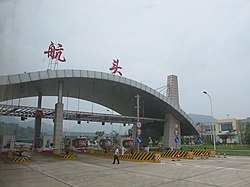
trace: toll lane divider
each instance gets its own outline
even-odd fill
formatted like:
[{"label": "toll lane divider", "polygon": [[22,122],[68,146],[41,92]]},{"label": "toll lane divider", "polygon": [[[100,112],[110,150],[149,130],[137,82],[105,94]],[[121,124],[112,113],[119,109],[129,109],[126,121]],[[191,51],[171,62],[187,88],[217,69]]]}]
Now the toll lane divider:
[{"label": "toll lane divider", "polygon": [[207,155],[212,157],[216,156],[211,153],[214,153],[214,151],[204,150],[193,150],[192,152],[194,153],[194,157],[206,156]]},{"label": "toll lane divider", "polygon": [[[122,160],[132,161],[139,162],[160,162],[160,154],[155,153],[151,152],[134,152],[129,154],[119,155],[119,159]],[[104,153],[99,151],[95,151],[91,153],[90,152],[84,153],[81,154],[85,154],[93,156],[102,157],[106,158],[113,159],[113,151],[112,153],[108,152],[109,153]]]},{"label": "toll lane divider", "polygon": [[127,160],[131,161],[144,162],[153,162],[157,161],[155,159],[155,153],[145,152],[136,152],[132,154],[121,155],[118,157],[122,160]]},{"label": "toll lane divider", "polygon": [[13,156],[13,152],[11,151],[7,151],[9,152],[2,152],[0,155],[1,158],[7,162],[12,164],[25,163],[31,162],[31,157],[29,156]]},{"label": "toll lane divider", "polygon": [[77,160],[78,158],[79,157],[75,154],[67,154],[69,155],[65,154],[58,154],[54,156],[57,157],[55,158],[62,160]]},{"label": "toll lane divider", "polygon": [[16,163],[14,164],[19,163],[24,163],[31,162],[31,157],[27,156],[22,156],[20,157],[10,157],[8,161],[10,163]]},{"label": "toll lane divider", "polygon": [[[134,161],[139,162],[160,162],[161,158],[176,158],[189,159],[193,159],[194,155],[194,150],[193,152],[189,152],[181,150],[169,150],[165,152],[137,152],[129,154],[119,155],[119,159],[122,160]],[[91,151],[93,152],[81,153],[82,154],[87,154],[93,156],[108,158],[113,159],[113,152],[109,152],[105,153],[101,151]],[[206,150],[201,151],[197,150],[199,151],[196,151],[197,157],[200,154],[208,153],[211,158],[211,151],[203,152]]]},{"label": "toll lane divider", "polygon": [[168,151],[161,153],[160,153],[162,158],[177,158],[178,154],[179,156],[179,158],[187,158],[188,154],[188,152],[181,150],[168,150]]},{"label": "toll lane divider", "polygon": [[54,148],[55,149],[45,150],[39,151],[39,153],[46,155],[51,156],[57,159],[62,160],[77,160],[78,158],[77,154],[73,153],[74,154],[68,153],[70,154],[59,154],[58,149]]}]

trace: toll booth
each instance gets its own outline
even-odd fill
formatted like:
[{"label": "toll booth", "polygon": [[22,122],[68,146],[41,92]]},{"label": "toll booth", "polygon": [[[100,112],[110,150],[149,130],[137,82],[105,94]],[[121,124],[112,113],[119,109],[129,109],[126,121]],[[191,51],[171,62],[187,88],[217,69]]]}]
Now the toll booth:
[{"label": "toll booth", "polygon": [[85,136],[66,136],[64,139],[64,147],[67,147],[73,149],[74,151],[81,152],[86,152],[90,149],[88,148],[90,144],[89,138]]},{"label": "toll booth", "polygon": [[121,144],[125,149],[129,149],[133,148],[135,144],[134,145],[134,140],[131,138],[121,138]]},{"label": "toll booth", "polygon": [[0,135],[0,149],[14,149],[15,135]]},{"label": "toll booth", "polygon": [[125,152],[129,150],[131,151],[129,152],[133,152],[133,149],[135,145],[134,140],[131,138],[125,137],[121,137],[121,143],[120,143],[122,151],[122,155],[124,155]]},{"label": "toll booth", "polygon": [[106,137],[102,137],[99,141],[99,149],[100,149],[106,152],[109,151],[113,151],[114,149],[113,143],[113,139],[111,138]]}]

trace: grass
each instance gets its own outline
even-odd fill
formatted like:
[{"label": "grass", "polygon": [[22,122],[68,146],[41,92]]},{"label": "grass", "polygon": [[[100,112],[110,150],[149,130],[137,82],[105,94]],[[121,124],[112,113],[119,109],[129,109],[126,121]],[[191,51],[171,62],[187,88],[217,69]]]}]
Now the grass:
[{"label": "grass", "polygon": [[[239,145],[229,144],[223,145],[225,144],[219,144],[221,145],[216,145],[216,148],[217,152],[222,152],[222,153],[226,152],[228,154],[226,155],[239,156],[250,156],[250,145]],[[188,151],[192,150],[190,149],[197,150],[201,150],[199,149],[205,150],[203,149],[210,150],[214,150],[214,146],[212,145],[182,145],[182,149]]]}]

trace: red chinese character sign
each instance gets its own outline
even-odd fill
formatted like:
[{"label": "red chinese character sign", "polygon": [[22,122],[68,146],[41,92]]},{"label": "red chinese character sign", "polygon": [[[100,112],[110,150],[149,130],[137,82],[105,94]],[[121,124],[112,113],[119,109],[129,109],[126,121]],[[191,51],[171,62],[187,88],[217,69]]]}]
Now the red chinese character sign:
[{"label": "red chinese character sign", "polygon": [[48,58],[49,58],[49,62],[48,69],[52,69],[53,63],[54,64],[54,68],[53,69],[57,69],[55,68],[58,67],[58,61],[61,62],[66,62],[66,61],[65,57],[62,57],[62,52],[64,51],[64,47],[63,49],[62,44],[58,43],[56,46],[51,40],[51,44],[49,46],[48,50],[43,52],[45,53],[43,54],[47,54]]},{"label": "red chinese character sign", "polygon": [[119,59],[115,59],[117,60],[113,59],[112,67],[108,69],[113,73],[111,74],[115,74],[118,73],[121,77],[122,75],[122,73],[118,70],[121,69],[123,68],[121,67],[119,67]]}]

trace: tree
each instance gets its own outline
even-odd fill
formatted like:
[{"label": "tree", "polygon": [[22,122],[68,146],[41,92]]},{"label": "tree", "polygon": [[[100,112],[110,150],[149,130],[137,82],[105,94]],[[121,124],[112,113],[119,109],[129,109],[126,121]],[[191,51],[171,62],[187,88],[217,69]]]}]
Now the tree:
[{"label": "tree", "polygon": [[120,137],[119,133],[118,133],[115,131],[112,132],[113,136],[113,144],[119,146],[120,144]]},{"label": "tree", "polygon": [[96,131],[95,134],[96,135],[93,140],[93,142],[94,144],[97,139],[98,141],[98,137],[102,137],[103,136],[105,132],[103,131]]},{"label": "tree", "polygon": [[234,133],[236,130],[230,129],[227,134],[229,135],[230,143],[232,143],[232,137]]},{"label": "tree", "polygon": [[190,145],[189,144],[189,140],[190,140],[189,136],[181,136],[181,140],[182,144]]},{"label": "tree", "polygon": [[100,135],[100,137],[104,135],[105,132],[103,131],[96,131],[95,135],[96,134],[99,138]]},{"label": "tree", "polygon": [[224,135],[219,135],[219,136],[222,140],[223,145],[224,144],[227,144],[228,134],[222,134]]},{"label": "tree", "polygon": [[250,124],[248,123],[246,127],[245,138],[244,138],[246,143],[250,145]]},{"label": "tree", "polygon": [[131,129],[128,129],[128,136],[131,137],[132,137],[133,128],[129,128]]}]

